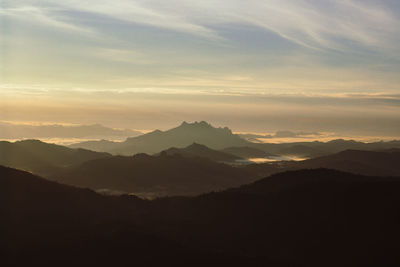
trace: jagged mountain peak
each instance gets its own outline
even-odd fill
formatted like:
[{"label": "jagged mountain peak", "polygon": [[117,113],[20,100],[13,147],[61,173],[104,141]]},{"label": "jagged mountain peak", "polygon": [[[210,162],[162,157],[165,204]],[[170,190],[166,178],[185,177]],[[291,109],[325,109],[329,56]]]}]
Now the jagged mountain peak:
[{"label": "jagged mountain peak", "polygon": [[208,130],[215,131],[224,132],[227,134],[233,134],[230,128],[226,127],[215,127],[211,124],[205,121],[196,121],[191,123],[189,122],[183,121],[181,124],[181,125],[176,128],[172,129],[173,130],[202,130],[206,131]]},{"label": "jagged mountain peak", "polygon": [[184,127],[199,127],[210,128],[214,128],[211,124],[205,121],[196,121],[192,123],[184,121],[183,121],[179,127],[177,128]]}]

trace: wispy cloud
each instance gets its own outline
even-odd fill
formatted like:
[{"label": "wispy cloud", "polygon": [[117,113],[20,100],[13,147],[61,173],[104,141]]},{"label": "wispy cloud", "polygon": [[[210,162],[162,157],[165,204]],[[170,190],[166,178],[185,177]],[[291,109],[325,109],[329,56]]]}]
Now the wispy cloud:
[{"label": "wispy cloud", "polygon": [[161,8],[163,5],[163,1],[147,6],[144,1],[136,1],[120,0],[111,2],[102,0],[96,1],[85,1],[67,0],[58,2],[42,0],[41,2],[55,5],[65,10],[76,11],[102,15],[106,18],[133,23],[142,24],[189,34],[211,39],[218,40],[222,39],[215,31],[198,23],[196,23],[187,18],[190,14],[183,15],[173,11],[175,8],[179,10],[179,6],[171,5],[175,7],[168,11]]},{"label": "wispy cloud", "polygon": [[38,24],[44,26],[60,29],[77,33],[82,34],[95,36],[95,31],[89,27],[82,25],[77,25],[69,21],[65,21],[64,18],[55,15],[54,12],[58,9],[47,8],[25,5],[20,6],[9,8],[0,8],[0,14],[3,16],[7,16],[25,22],[23,23]]},{"label": "wispy cloud", "polygon": [[[400,47],[400,7],[391,0],[206,0],[199,1],[179,0],[88,0],[84,1],[72,0],[3,0],[0,6],[1,19],[8,28],[0,29],[5,37],[0,40],[1,53],[5,55],[0,71],[4,83],[39,84],[49,84],[55,87],[66,85],[72,87],[111,89],[137,88],[141,90],[170,91],[176,90],[230,94],[245,92],[258,93],[298,93],[395,92],[399,92]],[[40,69],[35,65],[41,62]]]},{"label": "wispy cloud", "polygon": [[[78,31],[88,29],[63,20],[54,14],[60,9],[102,15],[111,19],[151,26],[198,36],[218,41],[224,39],[215,29],[216,25],[225,24],[245,23],[264,28],[275,33],[288,40],[309,48],[344,50],[352,46],[359,46],[374,50],[397,49],[397,42],[400,37],[400,18],[391,11],[390,3],[386,1],[326,0],[322,1],[310,0],[249,0],[245,1],[237,0],[209,0],[197,1],[171,0],[167,1],[155,0],[142,1],[136,0],[118,0],[112,1],[98,0],[88,1],[66,0],[60,1],[38,0],[35,7],[31,1],[17,1],[21,6],[16,8],[3,10],[2,13],[22,16],[29,13],[31,19],[55,26]],[[30,6],[26,6],[30,2]]]}]

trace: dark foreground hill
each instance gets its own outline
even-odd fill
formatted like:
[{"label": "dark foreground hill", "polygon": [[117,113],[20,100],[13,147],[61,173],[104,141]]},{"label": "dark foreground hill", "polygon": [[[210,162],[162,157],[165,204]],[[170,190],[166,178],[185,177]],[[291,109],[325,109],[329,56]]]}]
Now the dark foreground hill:
[{"label": "dark foreground hill", "polygon": [[130,157],[124,156],[116,156],[89,161],[77,166],[61,172],[50,178],[67,184],[95,189],[105,189],[113,191],[120,191],[138,194],[144,196],[190,195],[194,195],[241,185],[251,182],[260,177],[244,170],[218,163],[205,158],[197,157],[185,157],[179,154],[169,155],[165,152],[158,156],[152,156],[144,154],[139,154]]},{"label": "dark foreground hill", "polygon": [[132,197],[107,197],[97,194],[90,190],[71,187],[44,180],[28,173],[0,166],[0,215],[1,219],[0,236],[0,266],[130,266],[134,265],[143,266],[163,266],[164,264],[181,265],[199,260],[200,264],[203,258],[210,262],[230,260],[223,256],[213,252],[191,250],[174,241],[165,239],[150,227],[145,226],[151,216],[147,211],[148,202]]},{"label": "dark foreground hill", "polygon": [[62,168],[82,163],[86,161],[96,159],[108,157],[111,154],[95,152],[83,149],[73,149],[58,145],[45,143],[37,140],[25,140],[12,143],[4,141],[0,141],[0,165],[12,167],[25,170],[31,172],[44,176],[56,173]]},{"label": "dark foreground hill", "polygon": [[[237,255],[245,255],[258,261],[270,260],[296,266],[386,266],[386,264],[400,263],[400,257],[397,251],[397,240],[400,236],[400,178],[366,177],[323,169],[316,170],[303,170],[278,174],[243,187],[192,199],[182,200],[167,199],[159,202],[159,212],[164,214],[166,220],[185,220],[185,227],[179,226],[187,230],[183,238],[193,241],[200,247],[208,245],[217,250],[227,250]],[[209,245],[209,241],[213,239],[213,245]]]},{"label": "dark foreground hill", "polygon": [[347,150],[334,154],[297,162],[293,161],[256,164],[249,165],[243,168],[246,170],[260,176],[265,176],[284,171],[293,170],[305,169],[328,168],[352,173],[365,175],[386,176],[400,176],[400,149],[389,149],[391,150],[374,151]]},{"label": "dark foreground hill", "polygon": [[398,241],[400,237],[400,178],[361,176],[323,169],[288,172],[275,175],[248,185],[218,193],[207,194],[199,197],[177,197],[146,201],[131,197],[105,197],[88,190],[75,188],[46,181],[27,173],[0,167],[0,210],[2,221],[0,245],[2,267],[14,262],[16,266],[38,265],[45,266],[126,266],[130,265],[163,266],[179,265],[192,266],[392,266],[399,266]]},{"label": "dark foreground hill", "polygon": [[221,149],[233,146],[244,146],[249,143],[237,135],[233,134],[229,128],[216,128],[205,121],[190,123],[184,122],[178,127],[165,131],[157,130],[140,136],[129,138],[125,141],[120,143],[115,143],[103,141],[96,142],[94,141],[75,144],[70,146],[74,148],[85,148],[97,151],[103,151],[123,155],[131,155],[139,153],[155,154],[172,147],[181,148],[187,147],[193,143],[197,143],[205,145],[210,148],[215,149]]}]

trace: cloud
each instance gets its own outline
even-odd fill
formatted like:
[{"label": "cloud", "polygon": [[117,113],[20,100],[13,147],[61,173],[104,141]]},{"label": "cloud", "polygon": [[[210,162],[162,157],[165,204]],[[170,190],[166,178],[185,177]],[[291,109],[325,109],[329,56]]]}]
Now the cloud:
[{"label": "cloud", "polygon": [[126,63],[130,63],[142,65],[147,65],[156,63],[157,62],[153,60],[148,58],[142,53],[130,50],[125,49],[103,48],[95,48],[97,49],[92,49],[91,53],[95,56],[99,58],[103,58],[106,60]]},{"label": "cloud", "polygon": [[4,0],[0,9],[1,19],[5,21],[4,40],[0,45],[4,60],[0,67],[1,80],[5,83],[26,84],[45,84],[51,89],[64,86],[113,90],[151,91],[155,93],[193,92],[193,94],[236,95],[251,93],[317,93],[324,94],[358,92],[399,92],[399,74],[400,10],[393,1],[319,0],[205,0],[199,1],[177,0],[117,0],[113,1],[97,0],[61,0]]},{"label": "cloud", "polygon": [[215,31],[200,24],[195,23],[188,19],[187,19],[185,15],[161,9],[160,6],[163,6],[162,2],[149,6],[144,5],[142,1],[136,1],[120,0],[111,2],[102,0],[96,1],[86,1],[66,0],[58,2],[42,0],[41,3],[45,3],[59,7],[58,11],[62,10],[69,11],[84,12],[88,14],[95,14],[104,16],[105,19],[110,19],[152,26],[156,27],[185,33],[215,40],[220,40],[222,39]]},{"label": "cloud", "polygon": [[338,95],[276,94],[252,94],[244,92],[240,94],[227,94],[223,92],[214,94],[185,92],[179,90],[163,94],[156,91],[112,91],[108,90],[100,91],[88,90],[84,88],[75,90],[65,89],[43,91],[40,86],[29,89],[30,94],[25,94],[21,88],[15,90],[9,84],[6,90],[0,88],[0,112],[2,120],[13,121],[38,121],[83,124],[99,123],[113,127],[147,129],[161,128],[165,129],[175,126],[177,122],[185,120],[196,121],[205,120],[217,125],[230,125],[235,131],[272,132],[282,129],[287,129],[298,135],[304,135],[315,132],[325,132],[348,133],[398,136],[400,129],[400,96],[389,92],[380,94]]},{"label": "cloud", "polygon": [[42,22],[54,26],[78,31],[82,30],[87,31],[81,23],[78,27],[71,22],[66,22],[59,15],[60,10],[81,12],[100,15],[110,19],[151,26],[198,36],[214,40],[219,42],[225,38],[214,28],[222,24],[248,24],[266,29],[273,32],[290,41],[309,48],[343,50],[360,46],[367,49],[383,51],[387,49],[398,50],[397,42],[399,41],[400,26],[399,17],[392,12],[390,2],[386,1],[326,0],[270,0],[266,1],[252,0],[243,1],[239,0],[205,0],[201,1],[171,0],[167,1],[155,0],[142,1],[136,0],[118,0],[112,1],[98,0],[86,1],[68,0],[58,1],[38,0],[34,6],[31,1],[17,1],[14,8],[6,9],[7,14],[21,15],[31,13],[30,19]]},{"label": "cloud", "polygon": [[24,22],[25,23],[34,23],[45,26],[55,28],[86,35],[90,35],[95,36],[95,31],[92,29],[83,25],[77,25],[71,22],[64,21],[65,18],[60,17],[55,15],[53,9],[36,7],[37,6],[22,5],[24,6],[20,6],[12,8],[1,8],[0,13],[1,15],[10,17]]}]

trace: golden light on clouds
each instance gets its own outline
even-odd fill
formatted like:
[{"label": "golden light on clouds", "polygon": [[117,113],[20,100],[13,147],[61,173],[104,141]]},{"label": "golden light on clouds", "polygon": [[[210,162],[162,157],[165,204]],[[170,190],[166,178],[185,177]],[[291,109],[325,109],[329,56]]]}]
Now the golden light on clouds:
[{"label": "golden light on clouds", "polygon": [[[288,0],[246,1],[232,0],[195,2],[179,0],[163,1],[158,0],[142,1],[84,1],[66,0],[58,2],[43,0],[33,2],[24,0],[13,1],[5,0],[1,5],[0,74],[1,120],[50,121],[64,123],[83,123],[100,122],[112,126],[148,129],[172,126],[182,120],[206,120],[241,130],[272,130],[294,127],[298,129],[313,127],[319,130],[354,131],[351,127],[374,134],[379,127],[381,134],[394,135],[398,129],[395,125],[398,121],[400,72],[399,44],[400,38],[400,9],[390,1],[344,1]],[[368,125],[376,122],[381,125],[371,130]]]}]

